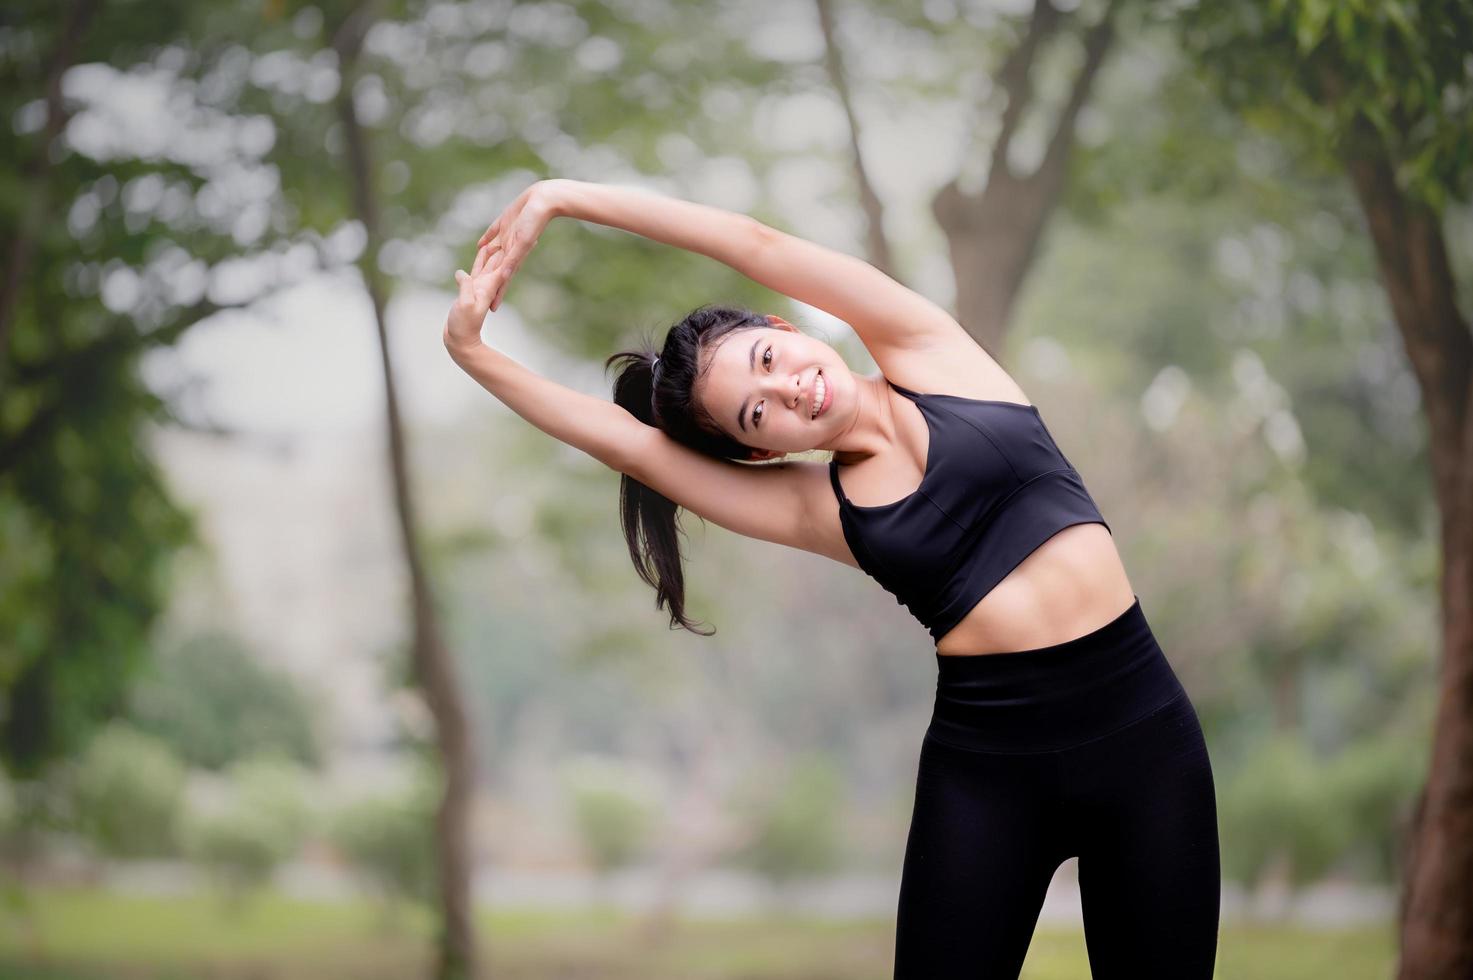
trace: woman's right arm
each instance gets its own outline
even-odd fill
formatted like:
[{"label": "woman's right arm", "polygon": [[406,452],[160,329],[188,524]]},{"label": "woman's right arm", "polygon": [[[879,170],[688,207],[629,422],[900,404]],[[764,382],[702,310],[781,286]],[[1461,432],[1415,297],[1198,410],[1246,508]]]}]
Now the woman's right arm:
[{"label": "woman's right arm", "polygon": [[447,344],[453,360],[485,389],[529,422],[550,435],[589,454],[611,468],[627,474],[648,427],[615,402],[588,395],[543,377],[492,347],[482,344],[457,347]]},{"label": "woman's right arm", "polygon": [[626,472],[648,427],[615,402],[584,394],[543,377],[482,342],[480,335],[493,296],[495,275],[488,264],[491,249],[482,246],[469,273],[457,269],[458,294],[448,314],[443,334],[444,345],[455,363],[493,395],[532,424],[556,438],[583,451],[619,472]]},{"label": "woman's right arm", "polygon": [[815,553],[858,568],[840,531],[826,464],[813,461],[787,461],[753,464],[711,458],[677,443],[659,429],[642,423],[618,404],[575,391],[542,377],[485,344],[449,347],[454,361],[491,393],[541,430],[590,454],[608,466],[635,479],[693,513],[737,533]]}]

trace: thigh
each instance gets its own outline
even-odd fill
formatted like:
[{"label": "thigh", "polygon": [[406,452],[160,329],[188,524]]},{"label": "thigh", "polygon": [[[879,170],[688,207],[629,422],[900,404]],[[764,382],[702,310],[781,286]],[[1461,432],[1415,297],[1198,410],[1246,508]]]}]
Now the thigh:
[{"label": "thigh", "polygon": [[1087,948],[1094,980],[1162,975],[1189,980],[1212,977],[1216,953],[1220,898],[1220,858],[1214,782],[1206,746],[1191,700],[1184,694],[1143,721],[1071,752],[1068,768],[1080,794],[1074,811],[1079,841],[1079,883]]},{"label": "thigh", "polygon": [[1055,810],[1047,797],[1054,782],[1054,757],[1047,755],[995,755],[952,746],[928,736],[921,745],[914,810],[905,852],[898,902],[895,980],[930,980],[1015,978],[1020,971],[1049,882],[1064,856],[1050,816]]}]

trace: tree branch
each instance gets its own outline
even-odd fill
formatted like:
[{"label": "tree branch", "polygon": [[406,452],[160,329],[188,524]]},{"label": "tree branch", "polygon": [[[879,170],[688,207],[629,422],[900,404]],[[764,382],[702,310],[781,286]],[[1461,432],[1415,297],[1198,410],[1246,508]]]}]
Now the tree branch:
[{"label": "tree branch", "polygon": [[883,206],[869,178],[861,152],[859,126],[838,43],[831,0],[815,0],[825,45],[825,66],[846,117],[849,129],[851,161],[859,191],[861,205],[866,217],[867,225],[866,234],[868,257],[871,264],[898,281],[891,250],[883,227]]},{"label": "tree branch", "polygon": [[1075,127],[1078,115],[1092,90],[1095,78],[1113,41],[1114,35],[1114,17],[1120,5],[1119,0],[1110,0],[1100,20],[1089,29],[1084,38],[1085,61],[1074,81],[1069,97],[1060,113],[1043,159],[1035,173],[1026,179],[1058,184],[1062,181],[1069,156],[1075,141]]},{"label": "tree branch", "polygon": [[1047,0],[1036,0],[1025,35],[1011,52],[995,76],[995,82],[1006,92],[1007,102],[1003,112],[999,133],[993,145],[991,157],[991,173],[1012,175],[1006,161],[1011,140],[1026,108],[1032,99],[1031,71],[1040,43],[1057,29],[1062,14]]}]

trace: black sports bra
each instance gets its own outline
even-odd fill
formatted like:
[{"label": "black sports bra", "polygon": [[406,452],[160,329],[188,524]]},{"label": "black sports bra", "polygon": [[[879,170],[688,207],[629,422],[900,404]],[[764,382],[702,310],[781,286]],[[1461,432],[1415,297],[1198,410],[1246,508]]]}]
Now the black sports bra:
[{"label": "black sports bra", "polygon": [[917,489],[899,500],[873,507],[850,503],[839,481],[837,459],[830,462],[830,478],[839,501],[841,528],[857,562],[920,621],[938,643],[1009,572],[1058,531],[1078,523],[1100,523],[1109,528],[1077,472],[1057,446],[1035,405],[940,394],[924,394],[887,382],[919,407],[930,432],[925,472]]}]

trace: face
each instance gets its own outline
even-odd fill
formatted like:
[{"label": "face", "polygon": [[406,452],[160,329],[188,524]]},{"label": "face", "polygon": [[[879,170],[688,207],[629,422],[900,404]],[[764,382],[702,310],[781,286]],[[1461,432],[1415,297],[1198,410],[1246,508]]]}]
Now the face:
[{"label": "face", "polygon": [[[697,395],[725,433],[758,451],[753,458],[762,459],[821,447],[843,428],[839,422],[853,390],[849,369],[832,347],[802,333],[778,316],[768,316],[769,327],[738,330],[724,336],[708,356],[711,364]],[[816,418],[811,415],[817,404],[820,374],[825,402]]]}]

